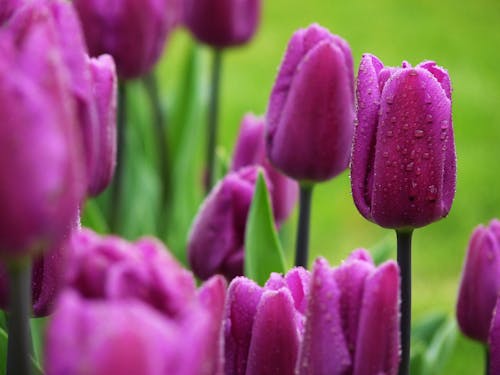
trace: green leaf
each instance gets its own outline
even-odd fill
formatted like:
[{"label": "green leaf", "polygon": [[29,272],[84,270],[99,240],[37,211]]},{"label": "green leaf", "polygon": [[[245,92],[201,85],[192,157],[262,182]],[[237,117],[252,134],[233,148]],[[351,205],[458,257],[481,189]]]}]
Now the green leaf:
[{"label": "green leaf", "polygon": [[432,312],[422,318],[418,321],[412,325],[412,341],[417,342],[421,342],[427,347],[429,346],[435,335],[442,325],[447,322],[447,315],[444,313]]},{"label": "green leaf", "polygon": [[278,238],[274,221],[268,191],[262,173],[259,172],[254,194],[247,222],[245,237],[245,275],[262,285],[267,281],[271,272],[285,273],[287,268],[285,262],[282,248]]},{"label": "green leaf", "polygon": [[[7,352],[8,342],[8,336],[6,331],[0,328],[0,375],[6,375]],[[35,359],[31,357],[33,373],[36,375],[43,375],[44,373],[42,369]]]},{"label": "green leaf", "polygon": [[455,346],[457,335],[457,327],[455,321],[452,319],[448,319],[445,324],[443,324],[434,336],[431,343],[424,356],[423,366],[421,374],[424,375],[435,375],[441,372]]}]

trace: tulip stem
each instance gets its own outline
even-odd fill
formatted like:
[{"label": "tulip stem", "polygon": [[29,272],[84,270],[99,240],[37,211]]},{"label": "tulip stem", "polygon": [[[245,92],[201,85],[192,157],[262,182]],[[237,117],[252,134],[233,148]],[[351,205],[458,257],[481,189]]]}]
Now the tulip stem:
[{"label": "tulip stem", "polygon": [[126,125],[126,83],[120,79],[118,85],[117,132],[117,159],[113,182],[111,202],[110,227],[112,232],[117,233],[118,229],[118,224],[120,217],[120,212],[123,188],[123,177],[125,157],[126,131],[125,127]]},{"label": "tulip stem", "polygon": [[[142,78],[152,107],[157,141],[159,175],[161,183],[160,212],[160,217],[167,207],[170,183],[169,180],[168,135],[166,130],[167,124],[165,113],[161,103],[160,92],[156,75],[152,71]],[[162,218],[159,223],[159,224],[165,222]]]},{"label": "tulip stem", "polygon": [[205,191],[207,195],[214,184],[215,178],[215,151],[217,143],[218,127],[218,114],[220,85],[220,81],[222,62],[222,49],[214,49],[213,56],[210,96],[209,101],[207,129],[208,133],[207,138],[207,164],[205,186]]},{"label": "tulip stem", "polygon": [[309,236],[310,218],[312,194],[314,185],[301,184],[300,187],[299,217],[297,233],[295,265],[306,268],[308,267],[309,245]]},{"label": "tulip stem", "polygon": [[489,368],[490,370],[490,354],[489,347],[487,346],[485,346],[485,375],[489,375],[490,373]]},{"label": "tulip stem", "polygon": [[32,375],[31,354],[32,346],[29,319],[31,315],[31,263],[26,259],[23,261],[19,261],[9,265],[8,269],[9,277],[9,306],[10,312],[8,322],[7,374],[8,375]]},{"label": "tulip stem", "polygon": [[410,350],[411,328],[411,250],[412,230],[396,230],[397,240],[397,259],[400,270],[401,282],[401,318],[400,322],[401,344],[402,352],[398,375],[408,375],[410,366]]}]

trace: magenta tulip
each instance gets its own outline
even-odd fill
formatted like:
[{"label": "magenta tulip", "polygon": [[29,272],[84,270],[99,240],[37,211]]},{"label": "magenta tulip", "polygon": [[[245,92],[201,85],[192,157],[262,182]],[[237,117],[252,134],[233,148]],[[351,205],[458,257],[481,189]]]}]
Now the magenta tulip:
[{"label": "magenta tulip", "polygon": [[271,163],[288,176],[303,182],[321,182],[332,178],[347,168],[350,157],[354,115],[352,56],[347,42],[318,25],[313,25],[294,33],[289,43],[271,94],[267,116],[267,127],[266,131],[267,153]]},{"label": "magenta tulip", "polygon": [[361,62],[357,83],[358,124],[356,128],[353,149],[351,179],[354,202],[364,217],[386,228],[407,229],[425,226],[447,215],[451,207],[455,192],[456,172],[456,162],[451,113],[451,90],[450,79],[446,71],[432,62],[424,62],[413,68],[406,62],[399,68],[387,68],[373,55],[365,54]]}]

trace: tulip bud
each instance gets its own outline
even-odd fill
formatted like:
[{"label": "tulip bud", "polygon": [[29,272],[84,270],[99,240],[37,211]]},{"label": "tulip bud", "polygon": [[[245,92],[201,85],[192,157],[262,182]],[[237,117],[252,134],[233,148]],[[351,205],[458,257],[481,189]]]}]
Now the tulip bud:
[{"label": "tulip bud", "polygon": [[251,166],[230,173],[214,187],[200,208],[191,228],[187,245],[190,265],[194,273],[201,279],[206,279],[215,274],[223,274],[228,280],[243,274],[244,238],[247,219],[259,170],[256,166]]},{"label": "tulip bud", "polygon": [[116,119],[117,97],[117,80],[114,61],[109,55],[103,55],[96,59],[93,58],[89,60],[91,74],[93,85],[93,95],[96,106],[99,132],[98,141],[98,145],[96,149],[97,158],[98,162],[90,178],[89,194],[95,196],[104,190],[110,183],[112,179],[116,162]]},{"label": "tulip bud", "polygon": [[357,83],[358,122],[355,133],[352,160],[351,181],[354,201],[362,216],[384,227],[397,229],[422,227],[447,215],[451,207],[455,192],[456,162],[451,113],[451,87],[448,73],[433,62],[424,62],[413,68],[406,62],[399,68],[385,68],[375,56],[366,54],[361,61]]},{"label": "tulip bud", "polygon": [[[216,375],[208,361],[216,361],[208,356],[219,346],[219,337],[210,334],[221,321],[221,314],[212,315],[207,306],[198,303],[191,306],[186,314],[176,319],[170,319],[159,313],[146,304],[133,299],[111,300],[87,300],[68,290],[61,298],[53,317],[47,327],[45,365],[47,373],[54,375],[89,373],[95,375],[113,374],[118,375],[140,374],[149,375],[163,374],[180,375]],[[219,304],[214,308],[222,312],[224,295],[214,291],[211,294],[220,296],[210,300]],[[220,284],[216,283],[209,289],[217,289]]]},{"label": "tulip bud", "polygon": [[488,227],[479,226],[475,229],[472,235],[463,268],[457,304],[457,318],[460,328],[464,334],[473,339],[486,343],[488,342],[488,336],[493,312],[500,290],[500,221],[493,219]]},{"label": "tulip bud", "polygon": [[249,279],[242,277],[235,278],[229,286],[224,323],[225,345],[225,374],[231,375],[236,374],[262,375],[271,374],[293,375],[300,342],[302,340],[304,312],[306,307],[304,299],[308,289],[309,274],[306,270],[298,268],[291,271],[284,277],[273,273],[263,289]]},{"label": "tulip bud", "polygon": [[306,312],[307,319],[296,374],[352,374],[357,375],[386,374],[397,374],[399,359],[399,331],[398,310],[399,278],[397,265],[391,261],[376,268],[368,258],[358,250],[356,255],[350,258],[337,269],[331,269],[326,260],[320,258],[315,262]]},{"label": "tulip bud", "polygon": [[115,60],[119,77],[127,79],[136,78],[150,71],[161,56],[168,35],[177,23],[180,16],[180,2],[176,0],[119,0],[112,4],[107,1],[99,0],[74,0],[74,5],[80,16],[86,40],[91,56],[97,56],[103,54],[110,54]]},{"label": "tulip bud", "polygon": [[347,42],[318,25],[313,25],[305,29],[299,30],[292,37],[289,43],[271,94],[267,116],[267,127],[266,132],[267,152],[270,162],[288,176],[300,181],[321,182],[332,178],[347,168],[350,156],[354,117],[352,56]]},{"label": "tulip bud", "polygon": [[28,23],[15,27],[15,20],[21,16],[19,11],[8,26],[0,30],[0,47],[2,54],[0,65],[0,100],[2,104],[0,111],[0,149],[5,154],[0,159],[0,204],[2,211],[0,218],[0,239],[1,257],[11,257],[25,255],[56,246],[68,232],[84,193],[84,184],[82,158],[82,147],[76,127],[72,101],[66,79],[67,75],[57,42],[56,31],[52,18],[46,9],[40,9]]},{"label": "tulip bud", "polygon": [[245,0],[241,1],[227,0],[184,0],[184,21],[186,25],[198,40],[215,48],[223,48],[241,45],[246,43],[253,37],[260,20],[261,4],[261,0]]},{"label": "tulip bud", "polygon": [[272,187],[271,197],[274,217],[277,225],[281,224],[291,213],[296,203],[298,196],[298,186],[297,182],[287,177],[278,171],[272,166],[267,158],[265,151],[265,140],[264,136],[265,128],[265,119],[256,117],[251,114],[246,114],[243,119],[240,126],[240,130],[233,155],[231,170],[236,171],[243,167],[254,165],[258,165],[264,168]]},{"label": "tulip bud", "polygon": [[158,240],[144,238],[134,243],[130,243],[120,238],[112,236],[101,237],[89,230],[84,229],[72,237],[73,254],[67,267],[67,285],[87,299],[134,299],[143,301],[169,317],[177,317],[195,298],[195,284],[191,273],[181,267]]}]

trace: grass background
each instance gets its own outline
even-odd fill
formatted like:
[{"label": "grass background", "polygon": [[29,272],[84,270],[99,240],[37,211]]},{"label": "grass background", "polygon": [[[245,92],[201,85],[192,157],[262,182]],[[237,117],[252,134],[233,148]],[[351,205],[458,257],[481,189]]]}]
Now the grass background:
[{"label": "grass background", "polygon": [[[450,0],[403,2],[395,0],[368,1],[364,0],[338,1],[328,0],[274,0],[264,1],[262,21],[255,38],[249,45],[224,52],[220,118],[221,124],[220,145],[227,155],[231,153],[243,114],[250,111],[260,114],[265,112],[271,87],[288,40],[295,30],[316,22],[345,38],[351,44],[356,70],[363,52],[372,52],[387,65],[399,65],[403,59],[413,64],[430,59],[447,68],[453,83],[453,112],[458,161],[458,181],[455,202],[448,218],[415,232],[413,258],[414,302],[413,311],[415,320],[431,311],[442,311],[453,315],[462,263],[471,231],[477,225],[500,215],[500,179],[498,165],[500,161],[500,81],[499,57],[500,39],[500,0],[454,1]],[[352,202],[348,171],[329,182],[317,186],[313,202],[311,244],[312,256],[323,255],[336,265],[355,247],[371,247],[388,239],[395,245],[395,235],[363,219]],[[184,58],[192,39],[184,29],[174,33],[158,69],[164,98],[169,112],[173,111],[183,83],[181,71],[186,68]],[[481,346],[460,336],[455,350],[442,374],[470,375],[483,373],[483,355]],[[201,63],[199,102],[206,103],[209,51],[202,48]],[[193,129],[191,146],[203,147],[204,128],[202,124]],[[287,228],[293,238],[296,212]],[[200,164],[201,153],[195,153],[190,162]],[[138,190],[149,177],[136,180]],[[284,242],[288,250],[293,246],[292,237]],[[182,241],[177,240],[173,246],[182,252]],[[193,122],[204,122],[204,116],[194,116]],[[178,238],[185,239],[185,230],[181,229]]]}]

